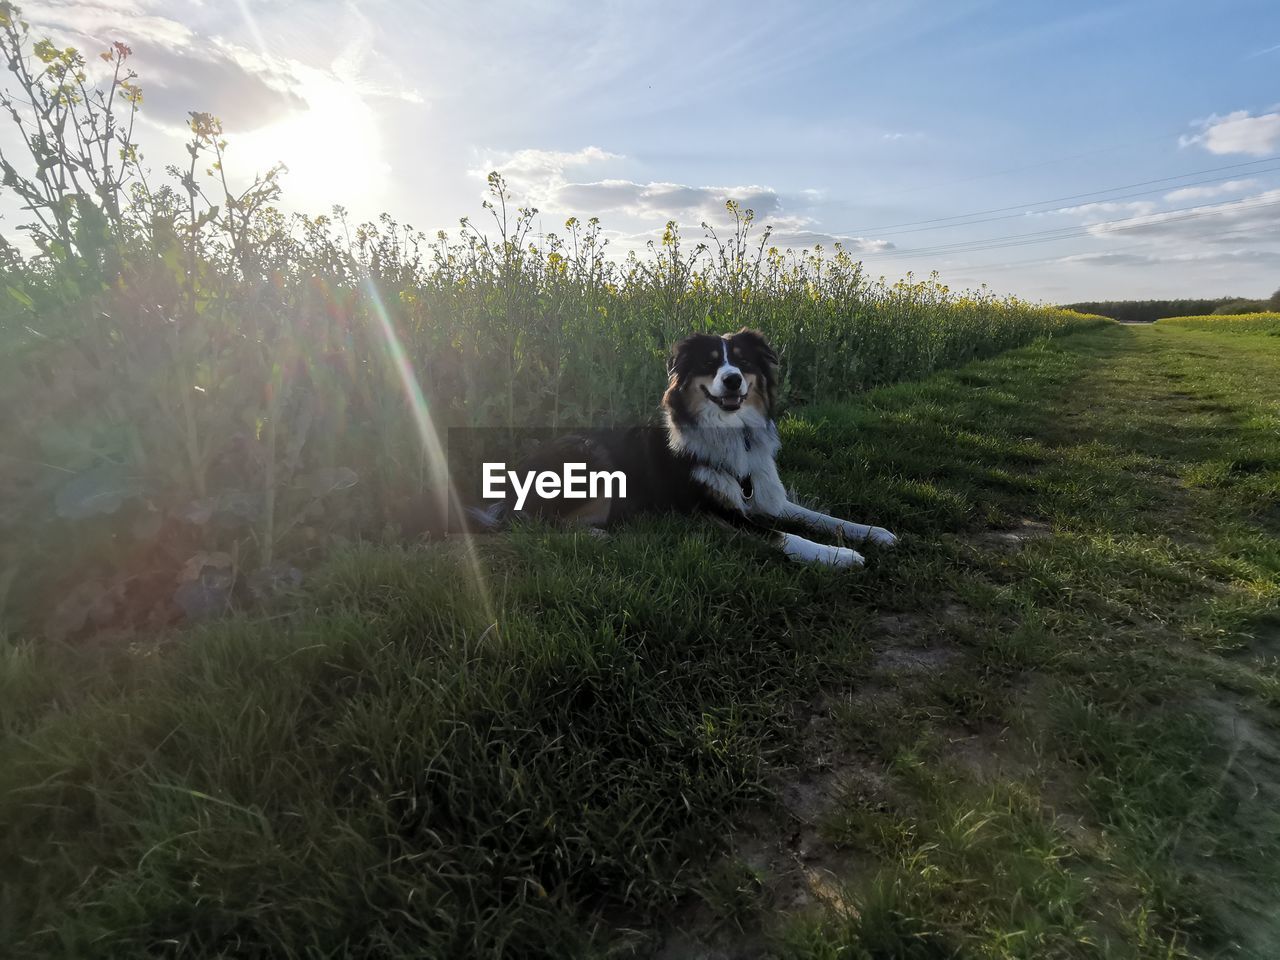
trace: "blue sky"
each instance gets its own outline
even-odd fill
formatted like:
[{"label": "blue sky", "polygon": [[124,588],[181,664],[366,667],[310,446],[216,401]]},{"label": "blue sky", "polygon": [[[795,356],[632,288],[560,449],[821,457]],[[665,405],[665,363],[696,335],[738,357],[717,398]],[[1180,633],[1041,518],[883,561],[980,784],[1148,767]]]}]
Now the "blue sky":
[{"label": "blue sky", "polygon": [[938,270],[945,282],[1058,301],[1106,297],[1265,295],[1280,286],[1280,3],[1171,3],[885,2],[801,3],[331,2],[327,0],[95,0],[91,3],[46,0],[25,10],[38,32],[89,48],[119,38],[131,43],[145,96],[144,148],[155,169],[179,157],[186,110],[209,110],[223,117],[231,138],[230,168],[246,172],[279,159],[287,163],[286,205],[316,213],[340,202],[362,217],[384,209],[422,229],[453,229],[463,214],[478,218],[485,171],[501,169],[519,197],[540,208],[542,229],[557,231],[567,215],[599,216],[616,252],[641,246],[673,218],[695,237],[702,219],[717,223],[730,196],[755,209],[783,247],[841,241],[864,258],[872,275]]}]

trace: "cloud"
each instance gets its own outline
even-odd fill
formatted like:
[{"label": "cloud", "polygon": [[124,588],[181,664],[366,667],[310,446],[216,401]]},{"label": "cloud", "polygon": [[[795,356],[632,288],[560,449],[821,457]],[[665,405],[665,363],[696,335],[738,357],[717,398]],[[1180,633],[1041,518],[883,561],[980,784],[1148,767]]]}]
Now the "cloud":
[{"label": "cloud", "polygon": [[732,186],[693,186],[668,182],[638,182],[627,180],[602,180],[593,182],[565,183],[554,189],[553,203],[560,208],[594,214],[615,212],[646,219],[675,220],[682,222],[723,221],[727,216],[726,205],[731,199],[745,209],[753,210],[758,220],[766,220],[782,212],[782,202],[777,192],[768,187],[756,185]]},{"label": "cloud", "polygon": [[[889,241],[860,237],[842,236],[820,231],[812,218],[787,212],[783,195],[772,187],[756,184],[730,186],[692,185],[666,181],[639,181],[620,178],[570,179],[570,175],[626,159],[622,156],[591,145],[575,152],[523,149],[501,155],[486,154],[484,164],[470,172],[479,178],[492,169],[502,174],[516,199],[545,211],[582,217],[611,215],[656,226],[673,220],[687,227],[705,222],[721,228],[732,219],[726,205],[731,201],[754,214],[755,223],[773,227],[771,246],[800,249],[821,245],[829,247],[838,242],[851,252],[877,252],[894,248]],[[645,232],[620,233],[615,238],[621,247],[639,248],[653,238]],[[811,203],[821,191],[803,190],[796,195]]]},{"label": "cloud", "polygon": [[189,111],[209,112],[223,120],[228,132],[242,132],[262,127],[307,106],[294,90],[297,85],[296,64],[284,59],[263,57],[219,39],[200,38],[188,27],[156,12],[165,8],[162,4],[132,0],[99,0],[89,3],[60,3],[56,1],[41,5],[31,16],[33,33],[48,33],[84,52],[92,70],[102,68],[94,54],[116,40],[126,42],[135,53],[129,65],[137,71],[144,96],[142,120],[185,135]]},{"label": "cloud", "polygon": [[759,220],[782,213],[782,203],[779,194],[769,187],[757,185],[731,186],[697,186],[661,181],[640,182],[624,179],[569,180],[570,176],[585,168],[626,159],[595,146],[589,146],[574,152],[534,149],[522,149],[502,155],[487,155],[481,168],[472,170],[473,175],[484,176],[490,169],[499,172],[518,199],[545,209],[585,216],[617,213],[647,220],[693,222],[708,220],[722,221],[726,216],[725,203],[731,199],[754,212]]},{"label": "cloud", "polygon": [[1043,211],[1036,213],[1092,216],[1106,214],[1110,215],[1137,216],[1153,213],[1157,206],[1153,201],[1131,201],[1127,202],[1111,201],[1101,201]]},{"label": "cloud", "polygon": [[[348,38],[345,47],[331,65],[334,76],[351,86],[363,96],[392,99],[414,104],[422,104],[426,101],[416,88],[407,88],[401,76],[385,58],[379,57],[375,48],[376,32],[375,24],[361,10],[356,2],[347,2],[345,10],[351,24],[347,29]],[[370,60],[385,69],[392,69],[395,83],[383,83],[370,76]]]},{"label": "cloud", "polygon": [[1170,254],[1151,253],[1141,254],[1120,251],[1074,255],[1061,258],[1057,262],[1122,267],[1185,264],[1205,265],[1228,264],[1269,265],[1280,263],[1280,251],[1239,249],[1228,251],[1210,251],[1190,253]]},{"label": "cloud", "polygon": [[[84,50],[98,83],[103,65],[93,54],[119,39],[135,50],[130,66],[137,71],[144,98],[139,120],[163,135],[143,142],[150,163],[184,162],[183,145],[189,136],[188,113],[209,112],[222,120],[229,142],[227,173],[235,188],[278,163],[286,164],[284,202],[291,208],[312,211],[340,203],[367,217],[385,203],[392,186],[391,168],[385,155],[385,130],[375,100],[389,98],[420,104],[422,99],[374,49],[378,31],[351,1],[330,28],[331,42],[303,60],[266,48],[255,17],[198,16],[204,0],[184,4],[169,0],[49,0],[31,13],[32,31]],[[246,47],[200,27],[193,29],[171,18],[179,8],[199,22],[244,27],[252,45]]]},{"label": "cloud", "polygon": [[1150,255],[1143,255],[1124,252],[1108,252],[1073,255],[1059,258],[1057,262],[1112,266],[1132,266],[1152,263],[1153,261]]},{"label": "cloud", "polygon": [[480,166],[470,171],[473,176],[484,178],[491,171],[499,172],[512,190],[531,202],[546,204],[555,191],[565,184],[567,175],[570,170],[608,161],[624,159],[619,155],[607,152],[596,146],[588,146],[580,150],[571,152],[527,148],[504,154],[486,153]]},{"label": "cloud", "polygon": [[91,40],[95,42],[87,51],[90,55],[113,41],[122,40],[132,45],[146,43],[177,47],[188,45],[195,36],[192,30],[179,22],[153,12],[155,8],[163,5],[132,0],[99,0],[91,3],[47,1],[24,11],[33,28],[33,35],[49,32],[65,37],[70,34],[76,41]]},{"label": "cloud", "polygon": [[1275,208],[1280,204],[1280,188],[1232,201],[1193,208],[1189,210],[1160,213],[1112,224],[1102,223],[1091,225],[1087,230],[1095,237],[1119,236],[1148,238],[1154,241],[1184,244],[1188,242],[1235,243],[1249,243],[1252,247],[1280,241],[1280,219]]},{"label": "cloud", "polygon": [[[784,250],[800,251],[822,246],[830,253],[837,242],[848,252],[854,254],[876,253],[896,248],[891,241],[866,238],[836,235],[816,230],[811,230],[789,224],[783,224],[772,231],[768,246]],[[649,243],[657,241],[662,234],[661,230],[656,228],[651,230],[635,232],[604,231],[621,250],[641,250]],[[701,235],[687,235],[686,240],[701,240]]]},{"label": "cloud", "polygon": [[1280,111],[1253,116],[1241,109],[1222,117],[1215,115],[1203,122],[1201,132],[1194,135],[1180,137],[1179,144],[1184,147],[1197,143],[1213,154],[1246,154],[1260,156],[1268,154],[1280,149]]},{"label": "cloud", "polygon": [[163,0],[92,0],[88,2],[49,1],[30,14],[34,33],[46,32],[85,51],[91,70],[102,67],[93,54],[117,39],[127,43],[135,52],[130,65],[137,71],[144,96],[142,120],[185,137],[189,111],[210,112],[223,121],[228,133],[236,134],[256,130],[302,112],[322,108],[313,94],[318,75],[340,80],[361,97],[390,97],[420,103],[422,98],[415,91],[376,82],[367,76],[365,66],[373,57],[373,25],[353,5],[348,7],[349,21],[343,25],[343,49],[328,67],[317,68],[288,57],[259,52],[218,37],[201,36],[187,26],[164,15],[173,6]]},{"label": "cloud", "polygon": [[143,117],[158,125],[185,128],[189,111],[209,112],[221,119],[229,132],[234,134],[259,129],[307,107],[306,100],[295,91],[300,83],[297,75],[287,63],[261,64],[229,44],[176,49],[159,45],[135,44],[135,64],[144,93]]},{"label": "cloud", "polygon": [[1180,188],[1165,194],[1163,200],[1171,202],[1180,202],[1207,199],[1232,193],[1239,193],[1257,186],[1257,181],[1252,179],[1229,181],[1218,185]]},{"label": "cloud", "polygon": [[838,243],[849,253],[876,253],[895,249],[895,244],[888,240],[859,237],[840,236],[812,230],[780,229],[774,231],[769,245],[783,249],[811,249],[819,245],[830,248]]}]

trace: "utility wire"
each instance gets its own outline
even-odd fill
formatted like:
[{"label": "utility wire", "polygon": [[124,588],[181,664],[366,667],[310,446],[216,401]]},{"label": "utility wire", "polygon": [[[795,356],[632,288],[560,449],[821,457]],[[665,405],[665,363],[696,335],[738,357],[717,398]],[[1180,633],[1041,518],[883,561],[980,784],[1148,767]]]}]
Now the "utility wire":
[{"label": "utility wire", "polygon": [[[1185,135],[1186,129],[1180,130],[1135,140],[1111,144],[1074,154],[1056,156],[1045,160],[954,180],[920,186],[905,188],[878,194],[882,197],[890,197],[913,193],[921,193],[965,183],[969,183],[1030,169],[1035,169],[1133,146],[1171,139]],[[841,201],[832,205],[851,206],[860,201]]]},{"label": "utility wire", "polygon": [[[938,245],[932,247],[892,250],[881,253],[863,252],[867,256],[883,259],[890,259],[1002,248],[1092,235],[1091,227],[1114,227],[1120,233],[1126,228],[1119,225],[1130,224],[1129,229],[1138,225],[1135,221],[1146,221],[1150,223],[1172,223],[1212,216],[1236,210],[1250,210],[1280,204],[1280,198],[1257,203],[1249,201],[1232,201],[1207,208],[1201,206],[1185,207],[1159,213],[1084,224],[1069,228],[1062,228],[991,238]],[[1169,213],[1185,213],[1184,217],[1165,217]],[[1152,216],[1163,218],[1152,221]]]},{"label": "utility wire", "polygon": [[[826,231],[834,235],[881,233],[899,228],[912,227],[930,224],[937,224],[995,213],[1075,200],[1158,183],[1169,183],[1189,177],[1229,170],[1236,170],[1280,160],[1280,154],[1256,160],[1204,169],[1167,177],[1159,178],[1044,200],[1032,201],[1001,207],[944,217],[898,223],[874,227],[856,228]],[[1228,179],[1236,174],[1213,179]],[[1251,172],[1273,172],[1268,170]],[[1189,187],[1194,184],[1182,184]],[[1205,180],[1197,183],[1213,181]],[[917,232],[902,230],[901,232]]]},{"label": "utility wire", "polygon": [[[965,265],[965,269],[980,270],[998,270],[1027,265],[1069,261],[1073,255],[1054,255],[1056,256],[1034,258],[990,264]],[[1143,249],[1150,249],[1150,243],[1141,243],[1109,248],[1099,253],[1108,254]],[[1235,232],[1235,228],[1217,231],[1199,235],[1202,239],[1223,236]]]},{"label": "utility wire", "polygon": [[[941,223],[935,226],[916,227],[909,229],[867,231],[875,233],[875,238],[933,231],[1022,218],[1030,214],[1051,214],[1060,211],[1054,210],[1034,210],[1024,209],[1027,205],[1018,205],[1019,212],[952,223]],[[1090,202],[1099,203],[1107,203],[1140,197],[1169,190],[1169,184],[1165,186],[1108,197]],[[1230,180],[1240,174],[1232,173],[1215,177],[1186,182],[1178,185],[1179,189]],[[1258,175],[1280,172],[1280,165],[1247,172]],[[1050,203],[1059,201],[1043,201],[1040,203]],[[1098,191],[1097,194],[1111,191]],[[1152,211],[1153,215],[1159,211]]]}]

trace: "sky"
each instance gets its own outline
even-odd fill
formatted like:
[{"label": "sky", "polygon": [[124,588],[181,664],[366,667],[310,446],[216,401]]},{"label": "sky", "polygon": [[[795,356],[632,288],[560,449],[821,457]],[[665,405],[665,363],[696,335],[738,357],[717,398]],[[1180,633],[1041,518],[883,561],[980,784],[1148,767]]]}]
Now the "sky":
[{"label": "sky", "polygon": [[282,206],[314,215],[341,203],[358,219],[386,212],[421,229],[455,231],[463,215],[482,225],[486,173],[503,172],[515,200],[538,208],[538,230],[561,233],[567,216],[599,217],[614,253],[641,248],[674,219],[688,238],[700,238],[702,221],[723,225],[728,198],[752,210],[780,248],[844,243],[875,277],[938,272],[944,282],[1055,302],[1108,298],[1266,296],[1280,286],[1280,2],[1079,2],[1068,4],[958,0],[859,2],[618,2],[408,2],[404,0],[43,0],[23,8],[34,32],[94,53],[116,39],[130,44],[145,99],[138,138],[154,171],[181,159],[188,110],[208,111],[222,118],[230,143],[227,167],[241,178],[281,160],[288,166]]}]

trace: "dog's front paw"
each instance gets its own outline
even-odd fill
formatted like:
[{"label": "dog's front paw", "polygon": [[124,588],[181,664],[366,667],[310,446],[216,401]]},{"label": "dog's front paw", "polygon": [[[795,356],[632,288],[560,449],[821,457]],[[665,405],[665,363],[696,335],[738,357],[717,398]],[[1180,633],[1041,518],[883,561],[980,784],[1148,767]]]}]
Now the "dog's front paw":
[{"label": "dog's front paw", "polygon": [[822,558],[821,562],[837,567],[859,567],[865,565],[865,559],[862,554],[849,548],[837,547],[831,547],[831,556]]},{"label": "dog's front paw", "polygon": [[852,549],[814,542],[793,534],[783,534],[781,540],[782,551],[793,560],[839,567],[862,566],[865,561],[862,555]]},{"label": "dog's front paw", "polygon": [[878,527],[872,527],[868,533],[866,539],[871,542],[888,547],[892,547],[898,545],[898,537],[886,529]]}]

